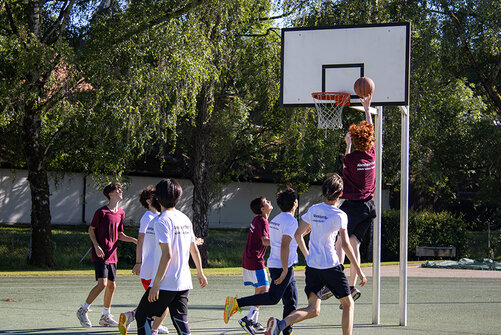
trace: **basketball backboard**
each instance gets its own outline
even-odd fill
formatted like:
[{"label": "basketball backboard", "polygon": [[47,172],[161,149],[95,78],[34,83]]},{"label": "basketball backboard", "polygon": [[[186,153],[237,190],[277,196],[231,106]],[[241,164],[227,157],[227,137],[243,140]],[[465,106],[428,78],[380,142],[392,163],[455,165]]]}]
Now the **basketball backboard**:
[{"label": "basketball backboard", "polygon": [[372,101],[372,106],[383,106],[388,105],[407,106],[409,101],[410,41],[410,23],[405,23],[303,28],[282,28],[281,90],[280,105],[286,107],[313,107],[314,103],[311,94],[315,92],[346,92],[351,94],[351,105],[360,106],[360,102],[353,89],[354,82],[361,76],[371,77],[375,84],[375,89]]}]

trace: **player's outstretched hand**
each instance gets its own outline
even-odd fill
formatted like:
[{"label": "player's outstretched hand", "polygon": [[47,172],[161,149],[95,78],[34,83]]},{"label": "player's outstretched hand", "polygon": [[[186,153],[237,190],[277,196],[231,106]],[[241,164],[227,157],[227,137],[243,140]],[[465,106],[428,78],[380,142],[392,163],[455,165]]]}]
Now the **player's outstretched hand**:
[{"label": "player's outstretched hand", "polygon": [[208,281],[206,277],[203,273],[199,273],[198,275],[197,273],[197,277],[201,287],[204,288],[208,283]]},{"label": "player's outstretched hand", "polygon": [[350,134],[349,130],[345,136],[345,141],[348,146],[351,145],[351,132]]},{"label": "player's outstretched hand", "polygon": [[370,107],[372,98],[372,94],[367,95],[369,96],[364,97],[360,97],[360,102],[361,100],[362,105],[366,111],[368,111]]},{"label": "player's outstretched hand", "polygon": [[204,239],[198,237],[195,239],[195,243],[198,247],[199,246],[204,244]]}]

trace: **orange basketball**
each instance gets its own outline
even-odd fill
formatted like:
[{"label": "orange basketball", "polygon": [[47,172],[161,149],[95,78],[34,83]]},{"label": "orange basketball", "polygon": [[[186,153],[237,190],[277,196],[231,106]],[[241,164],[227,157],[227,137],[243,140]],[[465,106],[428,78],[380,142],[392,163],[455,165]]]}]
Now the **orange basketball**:
[{"label": "orange basketball", "polygon": [[360,97],[366,97],[374,92],[375,87],[374,83],[372,79],[368,77],[359,77],[361,78],[357,79],[354,85],[354,90],[356,94]]}]

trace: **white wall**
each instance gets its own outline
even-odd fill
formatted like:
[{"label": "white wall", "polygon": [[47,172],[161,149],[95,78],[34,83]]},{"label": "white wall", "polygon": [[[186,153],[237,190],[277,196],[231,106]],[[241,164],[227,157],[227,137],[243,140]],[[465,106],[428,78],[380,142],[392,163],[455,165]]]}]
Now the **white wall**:
[{"label": "white wall", "polygon": [[[89,225],[96,209],[106,204],[107,200],[102,193],[102,188],[95,188],[95,181],[92,177],[86,178],[85,197],[85,214],[83,218],[84,204],[84,175],[77,173],[69,173],[62,176],[51,174],[49,180],[51,194],[50,199],[51,215],[53,224],[80,224],[84,221]],[[276,203],[275,195],[278,189],[277,184],[267,183],[243,183],[235,182],[223,186],[220,198],[212,202],[209,214],[209,228],[247,228],[254,216],[249,207],[251,200],[262,195],[272,201],[274,208],[270,217],[277,215],[280,211]],[[27,181],[27,170],[16,170],[0,169],[0,224],[17,223],[30,223],[31,202],[29,185]],[[162,179],[158,177],[142,177],[134,176],[129,178],[129,182],[124,185],[124,196],[119,205],[126,213],[126,225],[137,225],[145,210],[140,204],[138,199],[139,191],[149,185],[155,185]],[[183,195],[177,207],[192,219],[192,202],[193,186],[190,180],[178,179],[183,189]],[[321,201],[321,186],[312,186],[308,192],[300,195],[299,215],[303,214],[311,205]],[[383,196],[383,210],[388,208],[388,196]]]}]

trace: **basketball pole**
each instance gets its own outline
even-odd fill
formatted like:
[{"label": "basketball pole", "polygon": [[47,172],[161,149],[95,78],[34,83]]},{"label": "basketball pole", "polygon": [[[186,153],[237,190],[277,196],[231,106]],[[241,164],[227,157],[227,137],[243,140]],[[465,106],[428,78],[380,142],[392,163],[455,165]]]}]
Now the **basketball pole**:
[{"label": "basketball pole", "polygon": [[376,184],[375,195],[376,217],[373,223],[373,255],[372,276],[373,280],[372,313],[372,324],[379,325],[380,323],[380,314],[381,270],[381,225],[382,203],[382,164],[383,138],[382,134],[383,124],[383,107],[378,105],[377,109],[375,129],[376,141]]},{"label": "basketball pole", "polygon": [[401,150],[401,183],[400,206],[400,279],[400,294],[399,298],[400,316],[400,326],[407,326],[407,298],[408,288],[407,277],[408,255],[408,193],[409,171],[409,113],[410,109],[409,106],[400,106],[402,119]]}]

